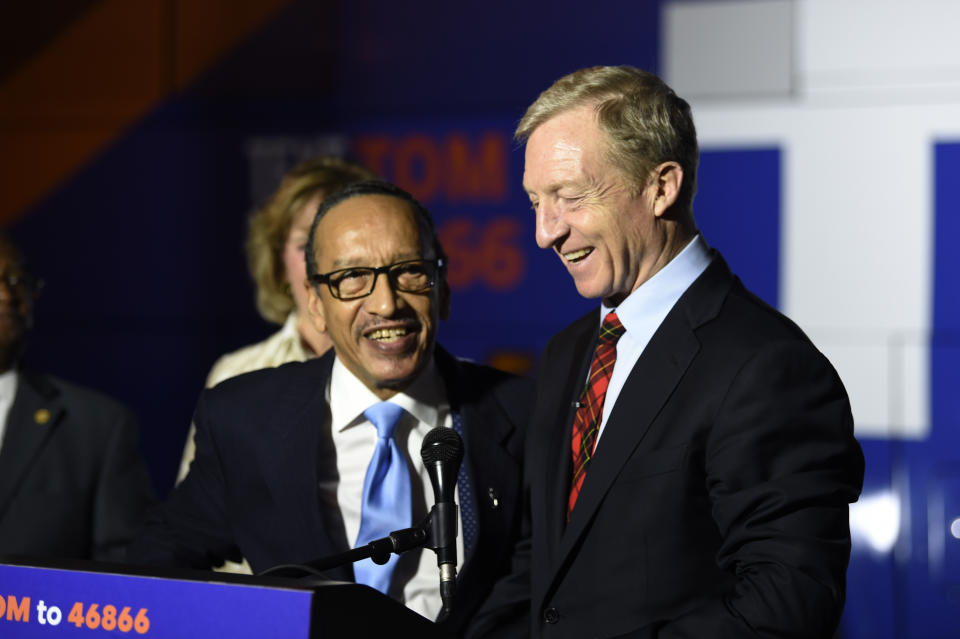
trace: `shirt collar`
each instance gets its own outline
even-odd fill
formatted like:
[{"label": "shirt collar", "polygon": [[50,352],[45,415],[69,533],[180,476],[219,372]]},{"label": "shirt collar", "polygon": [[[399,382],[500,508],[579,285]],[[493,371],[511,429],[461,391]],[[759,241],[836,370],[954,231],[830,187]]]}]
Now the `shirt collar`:
[{"label": "shirt collar", "polygon": [[[339,432],[366,421],[363,412],[372,405],[382,401],[336,357],[333,366],[328,387],[328,403],[331,413],[331,425],[334,432]],[[437,425],[439,416],[448,406],[445,387],[432,357],[431,357],[424,369],[407,387],[387,400],[403,408],[420,421],[433,427]]]},{"label": "shirt collar", "polygon": [[712,259],[709,248],[702,236],[698,233],[682,251],[652,277],[628,295],[618,307],[609,307],[601,302],[601,319],[614,309],[627,332],[635,331],[644,318],[655,316],[665,316],[682,295],[707,267]]},{"label": "shirt collar", "polygon": [[17,372],[14,368],[0,374],[0,401],[5,401],[12,402],[16,391],[17,383]]}]

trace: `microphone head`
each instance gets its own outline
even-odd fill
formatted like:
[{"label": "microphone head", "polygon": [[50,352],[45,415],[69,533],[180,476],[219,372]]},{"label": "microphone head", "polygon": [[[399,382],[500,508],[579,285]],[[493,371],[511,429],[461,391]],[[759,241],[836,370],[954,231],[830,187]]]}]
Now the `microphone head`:
[{"label": "microphone head", "polygon": [[434,428],[425,435],[421,448],[421,458],[427,466],[440,462],[445,464],[452,463],[457,469],[463,460],[464,452],[462,439],[454,429],[440,426]]}]

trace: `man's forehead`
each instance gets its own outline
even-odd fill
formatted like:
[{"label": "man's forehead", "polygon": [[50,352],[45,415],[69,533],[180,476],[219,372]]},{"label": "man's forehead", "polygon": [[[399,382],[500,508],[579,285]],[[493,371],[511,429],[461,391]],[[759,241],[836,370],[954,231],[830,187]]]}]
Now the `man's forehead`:
[{"label": "man's forehead", "polygon": [[416,215],[411,204],[405,200],[389,194],[373,193],[365,193],[352,196],[332,206],[320,220],[319,225],[323,225],[325,221],[333,219],[340,224],[350,226],[353,220],[358,225],[365,223],[372,217],[383,217],[388,218],[395,213],[409,213],[414,219]]},{"label": "man's forehead", "polygon": [[528,167],[532,162],[535,168],[539,167],[538,163],[547,162],[542,168],[555,172],[574,169],[581,164],[586,153],[588,145],[582,140],[576,140],[569,137],[556,136],[543,142],[535,141],[532,147],[529,143],[527,147],[526,163]]},{"label": "man's forehead", "polygon": [[391,195],[365,194],[352,197],[330,208],[317,225],[316,255],[336,267],[367,265],[372,253],[390,253],[398,260],[430,257],[428,234],[412,205],[405,200]]},{"label": "man's forehead", "polygon": [[523,184],[526,192],[541,191],[546,192],[559,189],[566,184],[576,183],[583,179],[586,165],[602,163],[602,147],[605,142],[602,131],[595,125],[595,116],[589,108],[583,107],[564,111],[548,119],[533,130],[526,144]]}]

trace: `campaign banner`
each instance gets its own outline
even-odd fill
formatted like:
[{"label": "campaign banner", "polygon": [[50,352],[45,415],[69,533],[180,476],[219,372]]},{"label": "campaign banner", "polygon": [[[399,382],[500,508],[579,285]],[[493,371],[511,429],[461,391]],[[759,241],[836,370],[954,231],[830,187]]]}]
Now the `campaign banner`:
[{"label": "campaign banner", "polygon": [[284,638],[310,637],[312,590],[244,584],[201,581],[0,564],[0,636],[7,638],[26,638],[124,636],[134,638],[189,637]]}]

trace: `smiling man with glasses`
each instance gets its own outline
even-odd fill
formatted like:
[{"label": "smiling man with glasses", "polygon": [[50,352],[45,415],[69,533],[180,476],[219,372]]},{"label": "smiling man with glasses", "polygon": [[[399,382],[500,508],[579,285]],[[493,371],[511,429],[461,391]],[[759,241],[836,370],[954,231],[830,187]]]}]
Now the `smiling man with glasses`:
[{"label": "smiling man with glasses", "polygon": [[[315,327],[333,341],[333,351],[317,359],[242,375],[203,393],[195,413],[197,456],[186,478],[153,520],[131,555],[136,561],[203,568],[242,552],[257,573],[279,564],[301,563],[359,546],[393,531],[421,522],[433,504],[433,492],[419,452],[425,435],[436,426],[457,429],[464,441],[465,456],[456,487],[456,500],[460,507],[455,605],[443,625],[461,633],[498,576],[506,574],[511,547],[519,531],[521,449],[531,387],[527,381],[490,368],[459,361],[436,344],[437,325],[449,312],[450,291],[446,281],[446,259],[429,212],[405,191],[382,181],[356,183],[325,199],[314,220],[306,250],[309,316]],[[380,567],[367,561],[327,572],[332,578],[369,584],[432,620],[441,610],[437,559],[431,551],[410,551]]]},{"label": "smiling man with glasses", "polygon": [[376,395],[384,401],[401,389],[430,363],[438,322],[449,314],[449,290],[445,278],[443,250],[436,239],[431,217],[417,202],[400,190],[387,183],[359,183],[331,197],[321,206],[315,219],[307,246],[307,276],[313,286],[309,294],[309,307],[317,328],[333,340],[338,360]]}]

